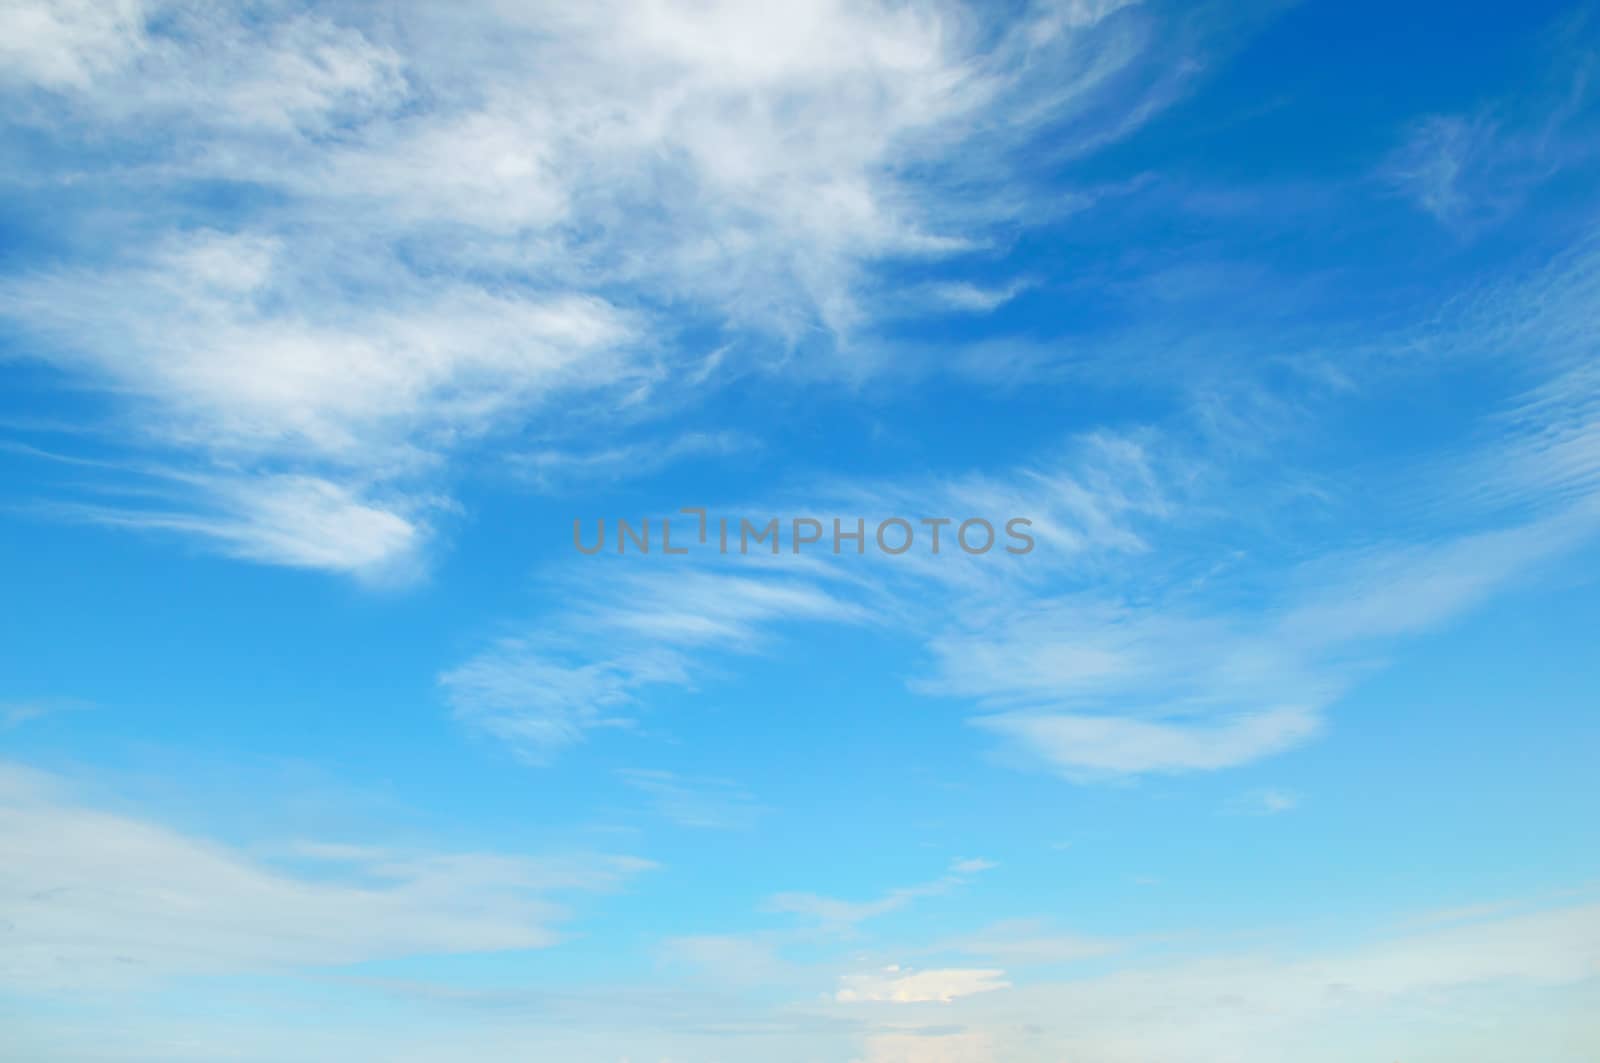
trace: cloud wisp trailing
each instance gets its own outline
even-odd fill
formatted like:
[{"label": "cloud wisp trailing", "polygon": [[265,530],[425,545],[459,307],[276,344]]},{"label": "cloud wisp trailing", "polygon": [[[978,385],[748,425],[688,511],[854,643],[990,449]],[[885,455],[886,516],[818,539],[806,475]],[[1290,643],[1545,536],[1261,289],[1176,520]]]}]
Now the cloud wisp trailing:
[{"label": "cloud wisp trailing", "polygon": [[615,890],[652,865],[635,857],[598,855],[542,859],[487,853],[424,852],[339,844],[297,842],[279,864],[134,816],[86,805],[59,777],[0,763],[0,917],[8,940],[0,966],[0,982],[12,991],[141,987],[183,976],[281,972],[421,954],[466,953],[547,947],[561,940],[562,896]]},{"label": "cloud wisp trailing", "polygon": [[[586,653],[553,665],[551,636],[502,644],[444,676],[458,713],[500,729],[557,736],[546,748],[577,740],[591,725],[626,721],[552,700],[569,681],[598,684],[594,706],[624,707],[652,684],[693,689],[711,657],[763,648],[793,623],[849,624],[912,635],[924,645],[925,663],[910,685],[916,693],[961,699],[978,709],[971,722],[1034,761],[1077,781],[1220,770],[1286,752],[1324,732],[1326,710],[1401,641],[1438,628],[1585,545],[1600,529],[1600,505],[1566,476],[1550,484],[1548,462],[1507,462],[1516,449],[1469,447],[1453,464],[1485,470],[1469,488],[1438,476],[1424,507],[1431,525],[1420,537],[1369,531],[1372,497],[1323,500],[1328,526],[1347,518],[1351,528],[1312,552],[1266,548],[1260,528],[1276,519],[1273,508],[1240,484],[1238,463],[1169,431],[1092,435],[1045,460],[997,474],[903,482],[833,484],[807,501],[818,513],[1027,513],[1039,545],[1029,556],[1003,559],[921,553],[871,559],[750,555],[723,557],[715,567],[676,558],[599,559],[559,569],[586,578],[590,601],[553,623],[626,651],[604,661]],[[1542,448],[1569,416],[1565,399],[1521,433]],[[1485,510],[1474,497],[1495,482],[1518,494],[1519,506]],[[1558,357],[1541,375],[1566,390],[1573,371]],[[1243,521],[1229,514],[1246,500],[1257,508]],[[1407,485],[1399,503],[1417,509],[1417,492]]]},{"label": "cloud wisp trailing", "polygon": [[[20,331],[26,353],[97,393],[132,438],[187,471],[172,506],[122,523],[184,535],[248,560],[360,573],[414,564],[449,488],[448,465],[489,435],[583,408],[600,424],[616,409],[694,400],[687,383],[734,364],[823,377],[862,372],[882,262],[949,259],[983,244],[991,228],[1030,208],[1007,158],[1045,127],[1070,154],[1116,139],[1171,96],[1151,22],[1134,5],[1040,4],[1013,26],[996,27],[967,5],[904,6],[808,0],[775,13],[740,4],[402,6],[383,16],[347,9],[322,15],[272,1],[232,14],[176,0],[132,0],[115,5],[24,3],[8,6],[9,40],[29,39],[0,83],[18,128],[82,162],[8,169],[0,177],[39,196],[68,185],[93,186],[139,207],[81,219],[50,264],[0,281],[0,313]],[[284,484],[317,482],[407,534],[373,534],[317,554],[283,542],[315,537],[320,511],[278,507]],[[201,183],[230,189],[253,207],[205,211],[187,193]],[[117,165],[96,165],[93,144],[127,148]],[[968,288],[929,298],[973,302]]]},{"label": "cloud wisp trailing", "polygon": [[1447,3],[1379,26],[1363,5],[1171,0],[391,0],[0,0],[0,519],[0,606],[0,1052],[32,1060],[748,1060],[776,1063],[1572,1062],[1600,1038],[1600,927],[1592,804],[1594,561],[1600,554],[1600,294],[1594,18]]}]

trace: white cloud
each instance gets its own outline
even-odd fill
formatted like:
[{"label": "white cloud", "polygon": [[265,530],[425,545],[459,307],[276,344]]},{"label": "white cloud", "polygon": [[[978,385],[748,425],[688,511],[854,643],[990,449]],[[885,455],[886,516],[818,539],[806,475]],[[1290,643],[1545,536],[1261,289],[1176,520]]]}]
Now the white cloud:
[{"label": "white cloud", "polygon": [[1071,776],[1085,778],[1108,775],[1219,770],[1284,751],[1307,740],[1321,728],[1316,714],[1301,707],[1286,707],[1214,722],[1196,724],[1158,723],[1112,717],[1016,713],[977,718],[977,725],[1024,744],[1029,750]]},{"label": "white cloud", "polygon": [[1495,131],[1487,122],[1451,116],[1436,116],[1416,125],[1402,150],[1390,163],[1388,177],[1412,196],[1420,208],[1446,224],[1459,222],[1469,213],[1483,208],[1463,186],[1464,175],[1480,162],[1482,157],[1493,148]]},{"label": "white cloud", "polygon": [[852,901],[801,892],[779,893],[768,899],[766,906],[770,911],[800,915],[829,929],[847,930],[865,921],[902,909],[920,899],[942,896],[966,884],[972,876],[994,868],[996,864],[981,859],[953,861],[945,875],[929,882],[894,889],[872,900]]},{"label": "white cloud", "polygon": [[183,0],[113,0],[106,2],[11,0],[2,9],[7,43],[19,62],[8,70],[13,91],[33,85],[49,91],[46,99],[30,101],[19,90],[19,120],[81,126],[119,139],[157,126],[179,135],[171,161],[203,166],[192,154],[210,144],[206,137],[228,138],[233,155],[260,137],[286,147],[329,131],[331,125],[373,117],[401,100],[405,92],[402,57],[356,28],[270,0],[247,10],[224,11]]},{"label": "white cloud", "polygon": [[956,998],[1008,988],[1009,983],[1004,980],[1004,972],[996,969],[973,969],[953,968],[912,971],[894,965],[877,972],[841,976],[835,998],[839,1003],[893,1003],[898,1004],[938,1002],[948,1003]]},{"label": "white cloud", "polygon": [[[1145,546],[1131,526],[1135,518],[1163,511],[1166,504],[1152,481],[1151,458],[1133,441],[1097,436],[1073,451],[1081,460],[1025,469],[1007,481],[973,478],[951,483],[828,490],[838,513],[1030,513],[1034,533],[1043,546],[1035,565],[996,566],[991,562],[966,562],[947,545],[941,557],[906,555],[891,565],[850,568],[792,554],[721,557],[709,565],[692,558],[641,557],[639,567],[619,568],[596,556],[561,567],[553,598],[575,602],[542,618],[538,635],[503,639],[440,678],[462,719],[504,738],[538,760],[596,727],[626,725],[650,687],[693,685],[716,654],[760,652],[774,645],[778,628],[803,623],[866,625],[906,624],[921,632],[952,611],[976,614],[973,602],[995,595],[995,578],[983,569],[1006,570],[1001,583],[1030,586],[1045,574],[1072,572],[1108,554],[1139,553]],[[681,516],[673,523],[680,547],[694,537],[695,519]],[[936,595],[953,588],[965,596],[926,607],[930,586]],[[774,505],[746,510],[754,514],[786,512],[790,507]],[[586,521],[581,540],[591,546],[598,532]],[[615,549],[618,532],[608,520],[608,549]],[[653,523],[656,549],[661,547],[661,520]]]},{"label": "white cloud", "polygon": [[[439,504],[437,494],[418,485],[437,464],[437,453],[486,434],[511,413],[524,413],[561,389],[623,380],[630,371],[618,349],[632,334],[626,314],[590,296],[502,295],[455,283],[430,284],[380,271],[381,300],[354,305],[325,291],[354,281],[321,275],[281,239],[204,232],[169,241],[148,262],[127,269],[70,271],[22,279],[0,290],[0,309],[26,320],[57,360],[114,386],[131,412],[132,443],[170,455],[199,455],[200,465],[184,469],[173,456],[143,470],[164,480],[173,508],[140,512],[121,503],[59,504],[54,512],[104,523],[187,533],[245,560],[358,574],[416,568],[430,528],[418,514]],[[111,470],[99,480],[116,484],[128,475]]]},{"label": "white cloud", "polygon": [[1402,143],[1386,161],[1379,174],[1445,227],[1465,235],[1512,218],[1534,187],[1552,178],[1570,164],[1592,154],[1592,132],[1579,124],[1593,97],[1592,52],[1571,40],[1543,57],[1547,68],[1544,91],[1506,99],[1473,113],[1429,115],[1411,124]]},{"label": "white cloud", "polygon": [[144,45],[143,21],[145,5],[137,0],[64,0],[54,3],[12,1],[0,7],[0,76],[7,80],[32,81],[51,89],[86,88],[98,76],[123,64]]},{"label": "white cloud", "polygon": [[1102,938],[1060,933],[1043,922],[1032,920],[1011,920],[986,927],[972,934],[936,943],[928,948],[928,952],[953,952],[985,961],[1019,967],[1065,963],[1110,955],[1124,948],[1124,943]]},{"label": "white cloud", "polygon": [[[1076,780],[1127,774],[1215,770],[1260,759],[1300,745],[1323,730],[1322,714],[1350,682],[1401,638],[1437,628],[1578,548],[1600,529],[1600,508],[1583,500],[1507,526],[1351,551],[1332,550],[1297,565],[1248,566],[1243,572],[1268,581],[1247,610],[1215,601],[1189,583],[1141,583],[1136,568],[1130,590],[1083,592],[1056,597],[990,591],[992,604],[929,638],[935,669],[916,686],[924,692],[972,698],[993,711],[973,720]],[[1151,539],[1170,548],[1172,532],[1164,528]]]},{"label": "white cloud", "polygon": [[547,449],[507,455],[502,459],[521,476],[545,490],[569,489],[580,485],[586,487],[647,476],[676,463],[705,458],[727,458],[761,451],[761,441],[738,433],[721,431],[712,433],[690,432],[673,438],[584,449]]},{"label": "white cloud", "polygon": [[1300,797],[1291,791],[1273,788],[1250,791],[1231,803],[1230,808],[1238,812],[1262,815],[1276,815],[1292,811],[1300,805]]},{"label": "white cloud", "polygon": [[695,653],[755,653],[768,643],[775,625],[825,621],[849,624],[865,622],[870,616],[861,605],[838,597],[819,582],[798,578],[765,579],[691,568],[688,559],[660,559],[664,564],[620,576],[598,568],[605,560],[593,558],[567,575],[584,587],[584,594],[570,596],[578,603],[560,616],[555,634],[505,639],[441,676],[440,681],[459,719],[506,741],[527,758],[539,762],[598,727],[630,726],[643,693],[654,687],[693,687],[704,666]]},{"label": "white cloud", "polygon": [[[1154,961],[1076,980],[1020,983],[1002,992],[954,1000],[945,1022],[985,1041],[984,1060],[1052,1061],[1065,1057],[1114,1063],[1153,1058],[1176,1061],[1300,1059],[1330,1061],[1362,1056],[1426,1060],[1494,1060],[1516,1055],[1537,1042],[1541,1058],[1578,1061],[1574,1049],[1597,1031],[1593,1018],[1580,1018],[1600,969],[1600,908],[1581,905],[1292,955],[1261,952]],[[938,1037],[924,1034],[923,1042],[937,1059]]]},{"label": "white cloud", "polygon": [[545,947],[559,940],[555,927],[565,915],[553,898],[563,893],[612,889],[649,864],[635,858],[602,856],[544,860],[479,853],[411,853],[352,846],[299,845],[293,849],[298,869],[265,863],[244,853],[128,814],[98,810],[76,801],[59,780],[13,765],[0,764],[0,918],[8,944],[0,955],[0,983],[14,990],[69,989],[138,985],[178,975],[281,971],[427,953],[462,953]]},{"label": "white cloud", "polygon": [[971,1032],[939,1032],[924,1033],[890,1033],[876,1034],[868,1038],[864,1055],[853,1063],[995,1063],[999,1060],[992,1041],[986,1034]]},{"label": "white cloud", "polygon": [[681,658],[671,653],[592,660],[554,657],[547,647],[527,640],[506,639],[439,677],[457,717],[510,744],[518,753],[538,763],[555,751],[582,739],[591,728],[630,725],[629,709],[634,705],[639,690],[660,682],[686,686],[691,681]]},{"label": "white cloud", "polygon": [[669,963],[686,965],[708,975],[719,982],[743,987],[780,982],[792,979],[794,968],[779,956],[778,947],[780,942],[771,935],[706,934],[670,938],[662,946],[662,958]]},{"label": "white cloud", "polygon": [[951,282],[932,285],[929,291],[934,298],[955,310],[972,313],[988,313],[1000,308],[1031,287],[1031,282],[1020,280],[1003,286],[995,287],[982,286],[967,282]]},{"label": "white cloud", "polygon": [[[375,582],[405,579],[414,573],[425,528],[416,518],[353,495],[349,488],[318,478],[294,475],[266,476],[253,479],[198,478],[203,489],[189,502],[206,509],[151,510],[101,505],[60,506],[57,510],[91,522],[121,527],[190,534],[213,542],[220,551],[242,559],[278,565],[342,572]],[[413,508],[416,503],[404,499],[392,504],[403,510]]]},{"label": "white cloud", "polygon": [[671,772],[651,770],[629,769],[619,773],[626,783],[649,797],[658,813],[675,824],[686,828],[731,830],[748,829],[758,820],[764,810],[758,802],[740,787],[725,780],[686,778]]},{"label": "white cloud", "polygon": [[45,698],[0,703],[0,731],[18,727],[39,719],[61,713],[76,711],[93,707],[90,703],[70,698]]},{"label": "white cloud", "polygon": [[[1067,978],[1028,977],[993,963],[885,970],[852,957],[849,966],[798,968],[775,957],[769,941],[714,936],[673,942],[667,958],[722,969],[714,992],[691,991],[675,966],[660,985],[598,984],[552,993],[547,985],[506,986],[500,978],[428,981],[376,977],[339,980],[342,1008],[327,1010],[328,985],[277,979],[274,993],[218,1025],[195,1020],[193,1007],[216,999],[203,979],[186,982],[182,1009],[165,1008],[149,997],[83,997],[73,1008],[22,1011],[7,1032],[36,1058],[216,1059],[349,1059],[353,1051],[420,1063],[459,1059],[523,1059],[531,1042],[572,1060],[744,1058],[753,1052],[778,1063],[842,1059],[903,1063],[1055,1063],[1064,1058],[1100,1063],[1308,1060],[1323,1063],[1359,1058],[1418,1060],[1422,1063],[1486,1063],[1528,1055],[1555,1063],[1577,1063],[1599,1029],[1591,1001],[1600,970],[1600,909],[1588,901],[1541,910],[1515,905],[1444,928],[1373,931],[1341,923],[1339,940],[1329,944],[1325,920],[1307,931],[1318,943],[1297,949],[1282,941],[1282,928],[1247,949],[1129,954]],[[238,1005],[238,987],[230,981],[221,998]]]},{"label": "white cloud", "polygon": [[[63,157],[88,144],[79,166],[7,176],[32,183],[98,184],[133,203],[63,267],[10,279],[0,289],[0,310],[37,339],[28,352],[111,394],[145,443],[240,470],[235,487],[273,476],[318,477],[346,492],[381,482],[389,494],[438,494],[441,465],[487,434],[535,419],[554,396],[639,407],[658,390],[691,387],[700,355],[676,337],[704,325],[730,338],[725,348],[778,365],[803,345],[815,370],[852,348],[849,337],[874,323],[864,297],[885,257],[950,255],[974,244],[999,213],[1017,214],[1025,201],[973,192],[1007,180],[1008,150],[1051,122],[1059,144],[1086,151],[1148,112],[1147,86],[1130,79],[1151,43],[1138,18],[1101,7],[1039,6],[1009,28],[990,26],[977,8],[806,0],[781,8],[737,2],[555,5],[402,5],[381,17],[350,8],[316,14],[271,2],[241,11],[181,2],[90,4],[13,0],[0,37],[29,44],[7,71],[12,116],[56,141]],[[174,206],[198,180],[260,190],[271,206],[232,211],[207,233]],[[262,561],[313,562],[305,551],[233,551]]]},{"label": "white cloud", "polygon": [[[497,416],[524,408],[551,390],[618,372],[614,351],[633,336],[625,315],[599,299],[581,295],[497,294],[455,281],[439,283],[397,274],[386,264],[362,262],[354,250],[336,264],[324,261],[333,249],[289,244],[284,238],[201,232],[170,239],[145,261],[130,267],[35,274],[0,290],[0,308],[25,321],[50,344],[49,356],[153,403],[152,414],[138,426],[157,442],[197,446],[226,459],[296,458],[367,470],[405,463],[415,447],[482,430]],[[356,302],[340,295],[336,288],[357,283],[381,285]],[[378,271],[375,277],[328,275],[329,268]]]},{"label": "white cloud", "polygon": [[[722,558],[712,569],[689,563],[623,572],[573,565],[571,573],[600,573],[585,585],[588,604],[568,611],[562,623],[632,650],[625,658],[567,646],[559,658],[529,642],[519,652],[543,678],[529,686],[521,711],[538,717],[547,691],[566,689],[545,673],[558,658],[595,700],[584,712],[606,720],[657,681],[685,686],[704,670],[703,654],[765,647],[785,622],[868,623],[905,631],[924,641],[929,665],[911,683],[914,692],[967,699],[981,710],[972,721],[1026,755],[1079,782],[1134,774],[1216,771],[1282,753],[1322,733],[1326,708],[1400,640],[1444,625],[1581,546],[1600,528],[1600,509],[1584,498],[1507,519],[1440,520],[1434,534],[1340,548],[1354,536],[1334,535],[1310,556],[1266,556],[1216,545],[1249,538],[1272,514],[1253,511],[1246,521],[1223,514],[1246,499],[1226,463],[1150,431],[1120,437],[1102,433],[1083,438],[1054,457],[992,475],[905,483],[828,485],[799,506],[771,504],[750,511],[864,514],[869,523],[886,514],[1029,516],[1037,546],[1027,557],[1002,559],[920,549],[897,558],[863,558],[860,565],[807,557]],[[1372,498],[1348,501],[1357,528]],[[480,718],[468,696],[456,701],[468,719]],[[1247,588],[1243,598],[1218,591],[1229,584]],[[497,672],[517,666],[496,650]]]}]

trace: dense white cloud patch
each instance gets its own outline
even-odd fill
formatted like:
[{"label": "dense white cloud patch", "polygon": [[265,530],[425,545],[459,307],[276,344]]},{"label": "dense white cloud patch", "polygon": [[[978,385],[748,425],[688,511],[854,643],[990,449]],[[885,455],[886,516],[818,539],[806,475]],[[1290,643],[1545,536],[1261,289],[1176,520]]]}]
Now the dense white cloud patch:
[{"label": "dense white cloud patch", "polygon": [[[1152,84],[1111,85],[1134,71],[1150,35],[1117,4],[1040,4],[1004,26],[965,4],[711,3],[464,5],[405,4],[382,12],[343,7],[316,12],[275,0],[228,8],[171,0],[96,5],[17,0],[4,8],[6,48],[19,49],[2,84],[14,122],[54,144],[58,161],[0,175],[32,186],[101,185],[130,209],[86,218],[62,264],[0,283],[0,311],[31,335],[28,352],[110,392],[137,436],[204,464],[225,462],[255,474],[389,481],[411,493],[467,442],[541,417],[553,396],[583,394],[636,406],[663,389],[687,389],[724,359],[677,338],[689,328],[710,328],[747,357],[824,373],[861,360],[850,337],[872,327],[875,266],[888,259],[953,255],[982,242],[988,225],[1023,210],[1026,198],[983,194],[1006,177],[1006,150],[1053,122],[1067,147],[1085,151],[1128,125]],[[236,188],[247,204],[193,219],[196,183]],[[270,563],[278,552],[266,546],[234,552]],[[364,560],[337,555],[328,568],[362,568]]]},{"label": "dense white cloud patch", "polygon": [[144,5],[138,0],[115,0],[103,3],[92,0],[66,0],[60,3],[12,2],[0,8],[0,75],[14,82],[30,82],[53,89],[86,89],[96,77],[118,69],[144,46]]}]

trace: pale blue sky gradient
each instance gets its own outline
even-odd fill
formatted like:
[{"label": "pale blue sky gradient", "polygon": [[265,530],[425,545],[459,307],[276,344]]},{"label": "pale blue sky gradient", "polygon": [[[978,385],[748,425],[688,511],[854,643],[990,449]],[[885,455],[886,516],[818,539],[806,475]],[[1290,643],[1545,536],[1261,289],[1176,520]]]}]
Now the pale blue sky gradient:
[{"label": "pale blue sky gradient", "polygon": [[[1558,4],[833,3],[349,4],[15,0],[0,14],[0,1058],[8,1060],[494,1060],[824,1063],[1134,1063],[1233,1060],[1583,1063],[1600,1053],[1600,653],[1600,197],[1600,27],[1592,10]],[[1027,555],[580,556],[571,522],[668,517],[688,505],[731,516],[1031,518],[1039,546]]]}]

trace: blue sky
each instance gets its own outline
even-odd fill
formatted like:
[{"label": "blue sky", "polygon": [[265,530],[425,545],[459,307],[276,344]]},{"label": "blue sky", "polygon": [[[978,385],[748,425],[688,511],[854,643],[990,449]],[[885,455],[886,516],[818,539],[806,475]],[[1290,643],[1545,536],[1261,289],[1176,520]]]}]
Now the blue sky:
[{"label": "blue sky", "polygon": [[[1600,830],[1595,827],[1600,543],[1599,15],[1567,4],[949,3],[238,4],[13,0],[0,21],[0,1057],[21,1060],[490,1060],[873,1063],[1592,1059],[1600,1039]],[[796,518],[1031,520],[1029,553],[792,551],[787,531]],[[573,522],[672,520],[675,543],[694,537],[684,506],[785,527],[780,553],[578,553]]]}]

